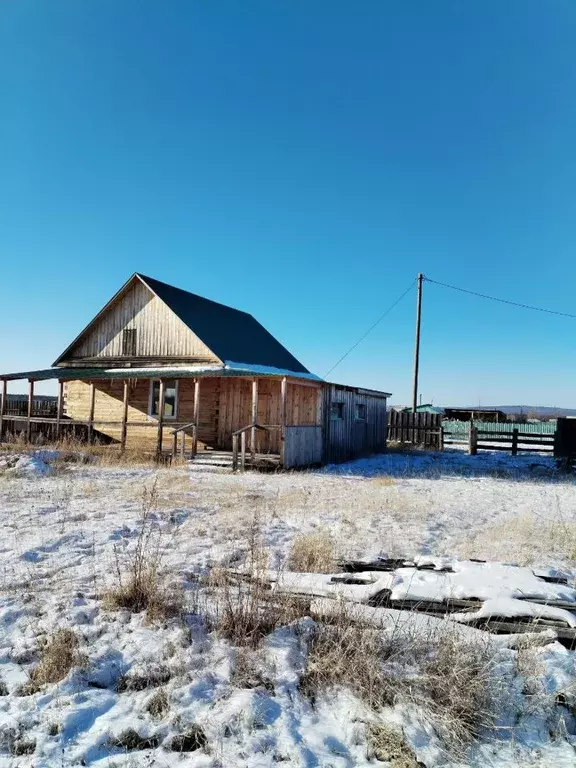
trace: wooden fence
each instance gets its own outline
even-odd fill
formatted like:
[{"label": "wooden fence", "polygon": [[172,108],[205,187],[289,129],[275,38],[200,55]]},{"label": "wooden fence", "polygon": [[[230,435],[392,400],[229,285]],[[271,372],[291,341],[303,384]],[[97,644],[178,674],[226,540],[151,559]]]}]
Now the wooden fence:
[{"label": "wooden fence", "polygon": [[[36,417],[53,418],[57,417],[57,398],[47,400],[41,399],[34,399],[32,403],[32,416]],[[24,396],[20,397],[8,397],[7,401],[5,414],[11,416],[19,416],[26,417],[28,412],[28,398]]]},{"label": "wooden fence", "polygon": [[2,419],[2,427],[0,437],[0,442],[9,442],[18,438],[27,440],[33,444],[42,444],[64,440],[86,443],[95,441],[99,443],[106,444],[113,442],[108,436],[101,434],[97,436],[91,434],[87,424],[74,422],[63,417],[58,425],[57,419],[49,421],[36,417],[37,420],[31,420],[29,428],[27,419],[16,416],[9,416]]},{"label": "wooden fence", "polygon": [[396,411],[389,411],[388,441],[404,444],[408,443],[412,445],[434,450],[443,450],[443,434],[441,418],[440,414],[422,412],[416,413]]},{"label": "wooden fence", "polygon": [[505,430],[500,431],[479,429],[478,427],[472,426],[469,433],[469,455],[476,455],[479,449],[493,451],[510,451],[513,456],[527,452],[542,453],[546,452],[553,454],[555,450],[555,435],[548,432],[543,433],[523,432],[521,426],[513,428],[512,432]]}]

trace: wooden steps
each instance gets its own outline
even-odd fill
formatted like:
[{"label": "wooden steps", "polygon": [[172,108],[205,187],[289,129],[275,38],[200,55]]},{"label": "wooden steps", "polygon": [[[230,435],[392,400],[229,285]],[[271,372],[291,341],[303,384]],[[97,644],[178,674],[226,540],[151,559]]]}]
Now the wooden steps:
[{"label": "wooden steps", "polygon": [[[232,472],[232,466],[233,460],[231,451],[211,450],[201,450],[196,455],[189,463],[190,467],[195,470],[218,471],[227,471]],[[280,467],[280,454],[256,454],[254,463],[250,454],[246,458],[246,467],[250,469],[256,469],[262,471],[274,471]]]}]

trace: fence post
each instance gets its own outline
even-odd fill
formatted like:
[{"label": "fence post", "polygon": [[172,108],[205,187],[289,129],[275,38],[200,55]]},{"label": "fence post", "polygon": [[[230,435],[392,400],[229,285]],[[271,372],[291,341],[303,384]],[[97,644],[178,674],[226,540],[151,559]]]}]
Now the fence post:
[{"label": "fence post", "polygon": [[469,455],[473,456],[477,455],[478,441],[477,426],[476,428],[472,423],[470,427],[469,440]]},{"label": "fence post", "polygon": [[241,471],[244,472],[246,468],[246,431],[244,430],[241,434],[240,438],[241,442],[241,454],[240,461]]},{"label": "fence post", "polygon": [[173,441],[172,450],[172,459],[174,460],[176,456],[177,452],[177,445],[178,435],[177,431],[174,431],[172,437]]},{"label": "fence post", "polygon": [[442,426],[440,427],[439,436],[439,449],[440,451],[444,451],[444,427]]},{"label": "fence post", "polygon": [[32,423],[31,421],[33,413],[34,387],[34,380],[29,378],[29,388],[27,410],[26,433],[26,437],[27,443],[30,443],[32,438]]},{"label": "fence post", "polygon": [[517,456],[518,452],[518,428],[514,426],[512,433],[512,456]]},{"label": "fence post", "polygon": [[238,435],[234,434],[232,437],[232,468],[235,473],[238,468]]},{"label": "fence post", "polygon": [[3,378],[2,383],[2,392],[0,404],[0,442],[4,441],[3,440],[4,432],[4,416],[7,411],[7,380]]}]

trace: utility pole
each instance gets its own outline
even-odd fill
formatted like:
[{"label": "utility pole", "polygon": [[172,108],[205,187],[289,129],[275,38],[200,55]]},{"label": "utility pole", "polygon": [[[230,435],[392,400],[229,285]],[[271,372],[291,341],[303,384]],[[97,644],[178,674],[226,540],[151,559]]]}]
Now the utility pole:
[{"label": "utility pole", "polygon": [[422,288],[424,277],[423,273],[419,273],[417,279],[417,302],[416,325],[416,336],[415,343],[414,366],[413,391],[412,412],[417,414],[418,396],[418,383],[419,367],[420,345],[421,321],[422,293]]}]

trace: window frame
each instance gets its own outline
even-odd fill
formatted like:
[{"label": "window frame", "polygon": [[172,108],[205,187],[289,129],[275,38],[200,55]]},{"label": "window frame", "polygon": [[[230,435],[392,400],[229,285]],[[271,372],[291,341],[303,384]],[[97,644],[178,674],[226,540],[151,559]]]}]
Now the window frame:
[{"label": "window frame", "polygon": [[[367,407],[365,403],[355,403],[355,420],[359,422],[367,422]],[[364,415],[360,415],[360,411],[361,409]]]},{"label": "window frame", "polygon": [[[336,421],[343,421],[345,413],[345,405],[344,401],[332,401],[330,404],[330,419]],[[334,411],[335,406],[339,412],[335,413]]]},{"label": "window frame", "polygon": [[[174,413],[171,415],[164,414],[163,419],[164,421],[168,420],[173,421],[177,420],[179,407],[179,380],[177,379],[164,379],[165,384],[168,382],[174,382],[175,397],[174,400]],[[148,416],[155,419],[159,419],[160,414],[153,413],[154,399],[154,387],[155,383],[160,383],[161,379],[159,378],[150,379],[149,392],[148,412]]]}]

